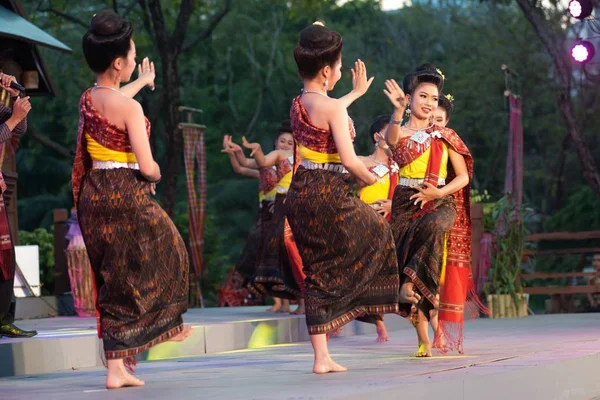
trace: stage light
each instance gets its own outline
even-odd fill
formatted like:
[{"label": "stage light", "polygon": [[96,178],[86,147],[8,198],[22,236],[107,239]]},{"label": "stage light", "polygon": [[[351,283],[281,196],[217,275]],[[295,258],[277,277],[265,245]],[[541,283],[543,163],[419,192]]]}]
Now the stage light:
[{"label": "stage light", "polygon": [[569,14],[573,17],[581,20],[587,18],[591,13],[593,9],[593,0],[571,0],[568,6]]},{"label": "stage light", "polygon": [[571,52],[572,57],[575,61],[579,63],[584,64],[588,62],[594,57],[595,53],[595,49],[591,42],[583,40],[581,40],[572,47]]}]

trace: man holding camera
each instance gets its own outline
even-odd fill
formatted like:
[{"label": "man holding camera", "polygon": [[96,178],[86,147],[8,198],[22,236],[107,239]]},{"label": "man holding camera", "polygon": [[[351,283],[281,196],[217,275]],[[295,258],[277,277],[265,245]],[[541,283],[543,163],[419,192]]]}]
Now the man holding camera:
[{"label": "man holding camera", "polygon": [[[14,248],[8,224],[8,217],[3,196],[6,189],[6,185],[0,171],[0,337],[18,338],[35,336],[38,332],[32,331],[24,331],[14,325],[15,307],[13,288],[16,262]],[[11,95],[12,109],[0,103],[0,146],[9,146],[12,135],[23,135],[27,129],[27,115],[32,108],[28,97],[20,97],[18,90],[11,88],[11,82],[16,82],[15,77],[0,72],[0,87]]]}]

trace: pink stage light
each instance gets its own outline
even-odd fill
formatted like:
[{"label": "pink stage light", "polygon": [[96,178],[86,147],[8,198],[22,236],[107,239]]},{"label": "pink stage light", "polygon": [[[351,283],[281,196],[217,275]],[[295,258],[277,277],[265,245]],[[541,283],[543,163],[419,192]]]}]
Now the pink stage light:
[{"label": "pink stage light", "polygon": [[569,14],[573,17],[581,20],[586,18],[591,15],[593,8],[593,4],[592,0],[571,0],[568,5]]},{"label": "pink stage light", "polygon": [[595,49],[593,45],[588,41],[580,41],[572,47],[571,52],[572,57],[575,61],[579,63],[584,64],[590,61],[594,57],[595,53]]}]

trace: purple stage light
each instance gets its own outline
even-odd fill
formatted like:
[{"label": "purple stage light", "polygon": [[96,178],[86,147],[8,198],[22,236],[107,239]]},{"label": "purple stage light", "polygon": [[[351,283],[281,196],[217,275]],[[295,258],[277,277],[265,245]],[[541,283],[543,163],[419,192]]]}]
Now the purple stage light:
[{"label": "purple stage light", "polygon": [[581,20],[587,18],[591,13],[593,9],[593,4],[592,0],[571,0],[568,5],[569,14],[573,17]]},{"label": "purple stage light", "polygon": [[571,52],[572,57],[575,61],[579,63],[584,64],[590,61],[594,57],[595,53],[595,49],[593,45],[588,41],[583,40],[578,42],[572,47]]}]

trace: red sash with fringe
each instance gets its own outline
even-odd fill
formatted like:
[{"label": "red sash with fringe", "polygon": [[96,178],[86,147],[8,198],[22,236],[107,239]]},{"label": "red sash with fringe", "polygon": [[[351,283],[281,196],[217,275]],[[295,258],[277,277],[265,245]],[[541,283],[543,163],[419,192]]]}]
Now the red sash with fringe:
[{"label": "red sash with fringe", "polygon": [[[388,196],[388,200],[393,200],[393,196],[397,185],[399,181],[399,174],[398,167],[392,157],[388,157],[388,164],[389,174],[390,186]],[[391,222],[391,213],[386,217],[387,222]]]}]

